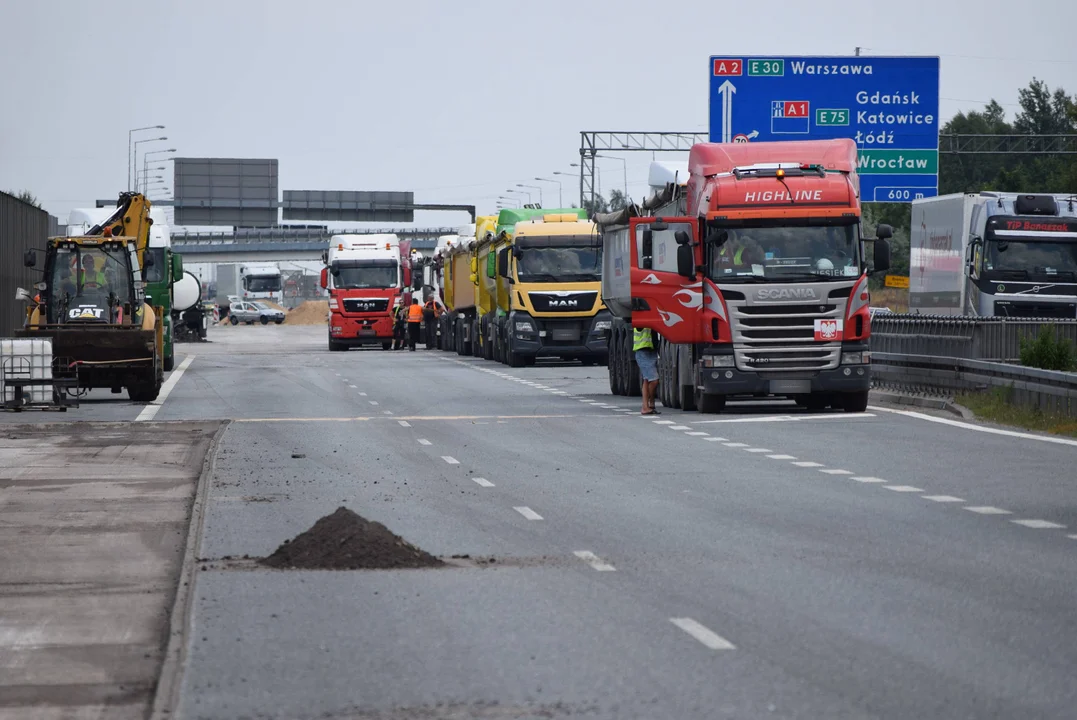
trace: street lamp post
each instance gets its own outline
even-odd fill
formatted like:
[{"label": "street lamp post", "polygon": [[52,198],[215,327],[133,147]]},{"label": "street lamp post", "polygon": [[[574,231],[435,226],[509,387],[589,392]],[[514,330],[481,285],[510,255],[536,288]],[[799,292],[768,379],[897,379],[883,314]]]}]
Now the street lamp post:
[{"label": "street lamp post", "polygon": [[148,130],[161,129],[165,129],[165,125],[156,125],[154,126],[148,126],[129,130],[129,140],[127,162],[128,179],[127,183],[129,192],[132,188],[132,173],[135,169],[136,162],[132,156],[133,138],[134,133]]},{"label": "street lamp post", "polygon": [[539,181],[555,183],[558,185],[559,199],[558,207],[563,207],[562,185],[561,181],[554,179],[549,179],[538,177],[534,180]]},{"label": "street lamp post", "polygon": [[524,184],[517,183],[517,187],[523,187],[537,190],[540,198],[539,206],[544,206],[542,194],[542,188],[539,186],[535,186]]},{"label": "street lamp post", "polygon": [[622,162],[624,166],[624,193],[625,201],[628,202],[627,179],[627,161],[623,158],[612,156],[608,156],[596,154],[595,157],[597,158],[610,159],[618,160]]},{"label": "street lamp post", "polygon": [[528,199],[528,204],[532,204],[531,194],[529,192],[512,189],[511,188],[505,191],[511,193],[516,193],[520,194],[527,195]]},{"label": "street lamp post", "polygon": [[513,207],[519,207],[520,199],[507,196],[498,196],[498,201],[504,201],[513,203]]},{"label": "street lamp post", "polygon": [[[166,137],[146,139],[133,142],[133,147],[134,167],[135,173],[137,176],[137,167],[138,145],[143,143],[164,141],[169,138]],[[134,189],[138,189],[137,177]]]},{"label": "street lamp post", "polygon": [[[149,171],[148,166],[148,157],[152,155],[156,155],[176,152],[176,148],[164,150],[147,152],[143,154],[144,164],[144,174],[148,174]],[[167,161],[169,158],[163,158],[162,161]]]}]

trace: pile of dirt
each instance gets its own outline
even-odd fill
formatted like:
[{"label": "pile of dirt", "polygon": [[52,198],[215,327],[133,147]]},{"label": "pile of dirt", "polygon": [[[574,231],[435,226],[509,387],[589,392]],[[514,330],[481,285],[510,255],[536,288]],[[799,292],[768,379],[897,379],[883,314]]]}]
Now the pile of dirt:
[{"label": "pile of dirt", "polygon": [[328,301],[319,300],[306,301],[294,308],[286,314],[285,324],[302,325],[312,325],[327,324],[328,316]]},{"label": "pile of dirt", "polygon": [[443,561],[408,543],[380,523],[369,521],[345,507],[340,507],[334,513],[318,520],[313,526],[290,541],[286,541],[271,555],[257,561],[264,566],[286,569],[319,569],[342,570],[414,568],[436,567],[444,565]]}]

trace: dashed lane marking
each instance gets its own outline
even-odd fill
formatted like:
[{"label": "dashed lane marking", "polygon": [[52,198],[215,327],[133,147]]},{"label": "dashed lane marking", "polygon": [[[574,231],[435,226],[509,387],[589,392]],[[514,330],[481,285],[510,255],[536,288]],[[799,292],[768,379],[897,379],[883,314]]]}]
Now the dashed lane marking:
[{"label": "dashed lane marking", "polygon": [[796,461],[791,464],[799,467],[812,468],[819,468],[824,466],[820,463],[809,461]]},{"label": "dashed lane marking", "polygon": [[731,650],[736,649],[733,644],[713,631],[694,620],[690,618],[670,618],[670,621],[685,632],[710,649],[715,650]]},{"label": "dashed lane marking", "polygon": [[868,476],[855,476],[851,478],[855,481],[863,483],[883,483],[888,482],[881,478],[874,477]]},{"label": "dashed lane marking", "polygon": [[349,384],[349,387],[353,389],[357,389],[357,386],[353,384]]},{"label": "dashed lane marking", "polygon": [[718,442],[725,441],[728,439],[723,437],[713,436],[705,437],[704,440],[714,442]]},{"label": "dashed lane marking", "polygon": [[888,490],[903,493],[921,493],[925,491],[921,488],[907,485],[884,485],[883,487]]},{"label": "dashed lane marking", "polygon": [[427,439],[421,438],[416,441],[421,445],[428,446],[432,445],[431,441]]},{"label": "dashed lane marking", "polygon": [[969,506],[967,507],[963,508],[971,512],[987,515],[1000,515],[1013,514],[1009,511],[991,506]]},{"label": "dashed lane marking", "polygon": [[708,434],[708,433],[701,431],[694,431],[685,433],[688,436],[695,436],[700,437],[709,435]]},{"label": "dashed lane marking", "polygon": [[615,571],[615,566],[604,562],[591,551],[575,551],[574,555],[589,564],[596,571],[604,572]]},{"label": "dashed lane marking", "polygon": [[365,392],[359,392],[358,394],[362,397],[366,397],[367,395],[367,393]]},{"label": "dashed lane marking", "polygon": [[690,427],[685,425],[673,425],[668,427],[668,429],[679,431],[690,430]]},{"label": "dashed lane marking", "polygon": [[403,427],[411,427],[411,425],[408,421],[404,420],[398,420],[398,424]]},{"label": "dashed lane marking", "polygon": [[785,415],[741,417],[721,419],[694,421],[694,424],[739,423],[794,422],[802,422],[836,420],[848,420],[853,421],[877,417],[871,413],[856,413],[850,414],[842,413],[840,414],[816,415]]},{"label": "dashed lane marking", "polygon": [[476,477],[477,478],[472,478],[474,482],[482,487],[486,488],[495,487],[495,484],[489,481],[484,478],[480,478]]},{"label": "dashed lane marking", "polygon": [[1010,520],[1014,523],[1026,527],[1034,529],[1062,529],[1066,527],[1065,525],[1039,519],[1020,519],[1018,520]]},{"label": "dashed lane marking", "polygon": [[1077,534],[1068,534],[1067,537],[1068,538],[1070,539],[1077,540]]},{"label": "dashed lane marking", "polygon": [[458,465],[460,462],[451,456],[442,456],[442,459],[447,463],[451,465]]},{"label": "dashed lane marking", "polygon": [[842,469],[824,468],[820,468],[819,472],[832,475],[852,475],[854,474],[850,471]]},{"label": "dashed lane marking", "polygon": [[669,420],[653,420],[654,424],[659,425],[672,425],[676,424],[675,421]]},{"label": "dashed lane marking", "polygon": [[770,453],[773,452],[769,449],[763,448],[758,448],[748,447],[743,449],[745,452],[754,453]]},{"label": "dashed lane marking", "polygon": [[379,404],[378,401],[374,401],[372,400],[368,402],[373,406],[377,406]]},{"label": "dashed lane marking", "polygon": [[929,500],[936,502],[943,503],[965,502],[965,500],[958,497],[947,495],[924,495],[923,498]]},{"label": "dashed lane marking", "polygon": [[154,418],[169,395],[175,387],[186,370],[197,356],[193,355],[187,355],[177,368],[173,371],[169,377],[162,385],[159,391],[157,398],[145,407],[138,415],[135,420],[137,422],[148,421]]},{"label": "dashed lane marking", "polygon": [[734,448],[741,448],[748,447],[748,443],[732,442],[726,442],[722,444],[727,447]]},{"label": "dashed lane marking", "polygon": [[798,459],[794,456],[783,454],[771,454],[766,457],[777,460],[794,460]]},{"label": "dashed lane marking", "polygon": [[514,509],[524,517],[529,520],[542,520],[543,517],[527,506],[515,506]]}]

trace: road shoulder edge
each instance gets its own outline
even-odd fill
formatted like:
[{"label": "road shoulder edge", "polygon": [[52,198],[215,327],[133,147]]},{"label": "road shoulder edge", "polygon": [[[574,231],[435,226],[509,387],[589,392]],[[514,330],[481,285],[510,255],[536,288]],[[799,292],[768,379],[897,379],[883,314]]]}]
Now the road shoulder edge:
[{"label": "road shoulder edge", "polygon": [[933,396],[903,393],[872,388],[870,392],[870,396],[873,404],[886,404],[902,406],[911,406],[945,411],[952,415],[965,420],[976,420],[975,414],[968,409],[947,397]]},{"label": "road shoulder edge", "polygon": [[175,716],[186,663],[187,649],[187,639],[196,579],[195,571],[201,542],[209,480],[215,469],[216,460],[221,441],[232,421],[223,420],[212,437],[206,452],[192,501],[186,544],[173,605],[170,615],[167,643],[155,690],[150,716],[151,720],[164,720]]}]

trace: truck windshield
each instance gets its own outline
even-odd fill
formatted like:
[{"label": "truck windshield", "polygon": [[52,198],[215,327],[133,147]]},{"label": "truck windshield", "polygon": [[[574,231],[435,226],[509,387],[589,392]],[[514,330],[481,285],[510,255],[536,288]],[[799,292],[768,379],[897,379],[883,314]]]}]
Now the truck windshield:
[{"label": "truck windshield", "polygon": [[[988,228],[986,235],[987,242],[983,268],[984,272],[1013,278],[1028,277],[1048,278],[1056,277],[1060,280],[1077,281],[1077,233],[1058,233],[1057,238],[1042,232],[1031,235]],[[1077,223],[1073,229],[1077,232]]]},{"label": "truck windshield", "polygon": [[249,292],[276,292],[281,290],[281,277],[278,275],[270,276],[249,276],[244,279],[245,289]]},{"label": "truck windshield", "polygon": [[[145,252],[145,266],[142,272],[143,280],[150,283],[161,282],[165,277],[165,248],[148,248]],[[152,257],[152,262],[148,259]]]},{"label": "truck windshield", "polygon": [[556,244],[558,238],[548,238],[548,244],[519,246],[516,260],[518,281],[523,282],[582,282],[597,281],[601,279],[602,251],[600,247],[595,247],[591,244],[576,243],[561,245]]},{"label": "truck windshield", "polygon": [[397,287],[397,266],[388,260],[385,264],[334,264],[333,287],[340,289],[380,289]]},{"label": "truck windshield", "polygon": [[709,277],[720,282],[777,282],[816,279],[854,278],[860,276],[859,225],[808,225],[711,227],[707,239]]}]

